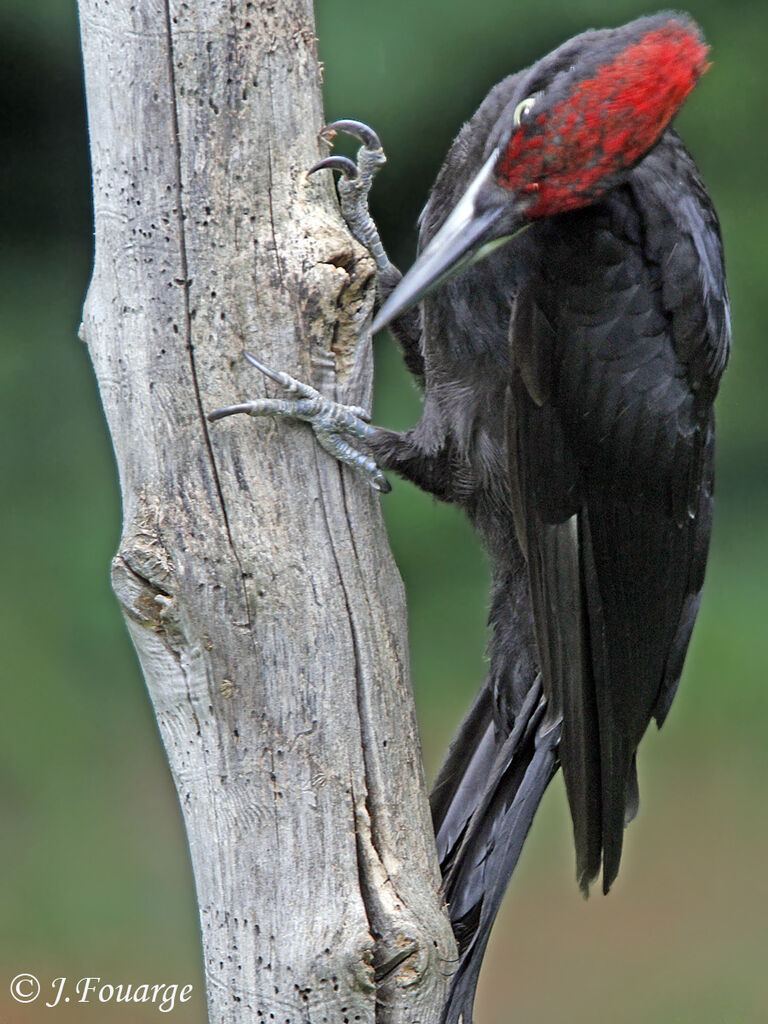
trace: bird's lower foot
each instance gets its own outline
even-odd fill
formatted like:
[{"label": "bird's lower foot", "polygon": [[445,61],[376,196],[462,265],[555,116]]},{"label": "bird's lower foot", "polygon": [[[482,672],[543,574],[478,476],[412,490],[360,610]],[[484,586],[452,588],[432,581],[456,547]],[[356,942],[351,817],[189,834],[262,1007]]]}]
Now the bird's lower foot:
[{"label": "bird's lower foot", "polygon": [[297,380],[286,373],[272,370],[246,351],[245,358],[255,367],[286,390],[292,397],[281,399],[261,399],[220,409],[210,413],[207,417],[211,422],[237,413],[305,421],[311,426],[320,445],[339,461],[361,472],[375,490],[385,493],[391,490],[391,486],[372,457],[359,447],[374,435],[376,428],[370,426],[368,413],[360,407],[340,404],[324,397],[312,387]]}]

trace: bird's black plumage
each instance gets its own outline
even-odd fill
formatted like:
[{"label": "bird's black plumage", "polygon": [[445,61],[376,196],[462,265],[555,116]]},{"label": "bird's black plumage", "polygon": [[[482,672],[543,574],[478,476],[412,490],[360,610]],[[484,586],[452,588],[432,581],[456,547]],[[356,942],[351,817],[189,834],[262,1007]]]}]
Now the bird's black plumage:
[{"label": "bird's black plumage", "polygon": [[[420,323],[412,316],[393,323],[411,369],[425,386],[421,421],[404,435],[378,429],[369,443],[379,463],[466,510],[490,553],[493,577],[489,675],[451,750],[433,791],[433,812],[449,907],[462,954],[444,1019],[469,1021],[477,977],[490,928],[539,800],[559,764],[563,770],[573,822],[578,880],[585,890],[601,869],[606,893],[618,872],[625,823],[637,812],[636,750],[652,717],[661,725],[674,697],[700,598],[711,524],[714,430],[712,405],[729,352],[729,315],[718,221],[695,166],[675,131],[667,126],[650,150],[614,177],[601,195],[577,209],[533,220],[528,229],[422,299]],[[524,96],[568,89],[568,76],[582,78],[626,45],[626,32],[646,33],[675,15],[664,15],[609,32],[587,32],[526,71],[497,84],[453,144],[422,215],[419,248],[422,255],[472,184],[500,139],[510,132],[511,112]]]}]

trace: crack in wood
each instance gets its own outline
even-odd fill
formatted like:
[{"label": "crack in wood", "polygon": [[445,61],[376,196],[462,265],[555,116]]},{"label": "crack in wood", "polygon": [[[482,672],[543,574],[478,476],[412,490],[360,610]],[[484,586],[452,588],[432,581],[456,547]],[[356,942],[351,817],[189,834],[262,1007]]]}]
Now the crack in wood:
[{"label": "crack in wood", "polygon": [[243,564],[234,541],[205,413],[200,388],[192,337],[192,319],[189,293],[191,282],[189,278],[182,175],[182,157],[175,68],[174,63],[174,46],[170,6],[171,0],[164,0],[165,24],[167,39],[168,71],[171,103],[172,141],[174,157],[175,180],[174,184],[177,196],[177,223],[179,235],[179,254],[183,284],[183,298],[185,325],[185,339],[190,361],[190,367],[198,415],[213,479],[222,513],[224,526],[234,558],[240,570],[244,603],[250,627],[253,620],[248,593],[244,578]]}]

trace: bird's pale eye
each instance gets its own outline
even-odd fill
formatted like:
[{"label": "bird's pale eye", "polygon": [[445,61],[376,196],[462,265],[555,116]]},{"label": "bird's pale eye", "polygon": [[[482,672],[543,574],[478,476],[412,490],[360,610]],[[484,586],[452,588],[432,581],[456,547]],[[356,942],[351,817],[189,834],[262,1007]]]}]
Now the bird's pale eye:
[{"label": "bird's pale eye", "polygon": [[519,103],[514,110],[513,119],[513,123],[515,127],[519,127],[526,121],[528,116],[535,105],[535,97],[528,97]]}]

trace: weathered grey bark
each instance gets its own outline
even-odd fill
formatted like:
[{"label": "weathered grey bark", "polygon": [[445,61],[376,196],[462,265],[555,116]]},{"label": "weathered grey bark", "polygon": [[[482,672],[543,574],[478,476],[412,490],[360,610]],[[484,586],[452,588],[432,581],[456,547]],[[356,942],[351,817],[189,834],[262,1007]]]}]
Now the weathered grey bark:
[{"label": "weathered grey bark", "polygon": [[309,182],[304,172],[320,155],[316,135],[323,120],[311,1],[80,0],[94,183],[96,259],[83,322],[118,460],[125,524],[112,575],[147,681],[183,809],[192,854],[202,925],[211,1022],[436,1021],[455,946],[442,906],[409,683],[403,588],[387,548],[377,496],[317,447],[307,427],[234,419],[209,429],[203,412],[265,392],[265,382],[239,358],[244,341],[271,364],[314,382],[323,392],[362,404],[370,401],[370,345],[357,342],[372,312],[372,265],[341,224],[327,174]]}]

